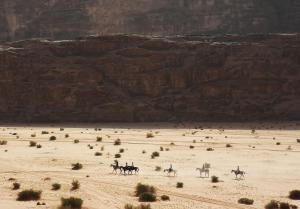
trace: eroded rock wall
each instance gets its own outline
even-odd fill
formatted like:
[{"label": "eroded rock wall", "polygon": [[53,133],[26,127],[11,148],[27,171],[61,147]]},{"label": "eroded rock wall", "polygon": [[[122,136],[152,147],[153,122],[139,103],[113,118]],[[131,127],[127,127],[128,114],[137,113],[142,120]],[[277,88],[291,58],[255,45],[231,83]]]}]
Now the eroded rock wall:
[{"label": "eroded rock wall", "polygon": [[0,49],[0,121],[23,122],[97,122],[170,121],[215,121],[300,120],[300,35],[258,35],[236,36],[220,36],[216,37],[204,36],[177,37],[168,39],[150,38],[138,36],[112,36],[92,37],[69,41],[58,41],[54,42],[37,40],[13,42],[2,45]]},{"label": "eroded rock wall", "polygon": [[41,37],[45,38],[60,39],[70,39],[81,36],[99,34],[137,34],[158,35],[163,36],[167,35],[200,34],[250,33],[283,33],[300,32],[300,0],[25,0],[0,0],[0,40],[17,40]]}]

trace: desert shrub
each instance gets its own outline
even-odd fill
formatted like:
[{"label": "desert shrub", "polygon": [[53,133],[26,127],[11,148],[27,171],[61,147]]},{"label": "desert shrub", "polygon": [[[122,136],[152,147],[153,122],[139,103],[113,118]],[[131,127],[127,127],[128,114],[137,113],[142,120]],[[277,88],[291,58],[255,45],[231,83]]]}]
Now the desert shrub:
[{"label": "desert shrub", "polygon": [[120,150],[119,148],[119,153],[123,153],[124,151],[124,149],[122,147]]},{"label": "desert shrub", "polygon": [[52,190],[56,191],[60,189],[61,188],[61,184],[57,183],[53,183],[52,186]]},{"label": "desert shrub", "polygon": [[20,188],[20,184],[16,182],[14,183],[13,184],[12,190],[13,189],[14,190],[18,190]]},{"label": "desert shrub", "polygon": [[281,202],[279,204],[279,209],[290,209],[290,204],[289,203]]},{"label": "desert shrub", "polygon": [[153,133],[150,132],[146,134],[146,138],[153,138],[154,137]]},{"label": "desert shrub", "polygon": [[60,131],[64,131],[64,128],[60,128]]},{"label": "desert shrub", "polygon": [[2,140],[1,142],[0,140],[0,145],[7,145],[7,141],[6,140]]},{"label": "desert shrub", "polygon": [[102,137],[97,137],[96,140],[97,142],[101,142],[102,141]]},{"label": "desert shrub", "polygon": [[165,151],[169,151],[171,149],[167,148],[166,147]]},{"label": "desert shrub", "polygon": [[193,143],[196,143],[196,140],[193,140]]},{"label": "desert shrub", "polygon": [[76,190],[80,188],[80,184],[78,180],[74,180],[73,179],[72,184],[71,190]]},{"label": "desert shrub", "polygon": [[114,142],[114,145],[119,146],[117,145],[121,145],[121,140],[120,139],[116,139]]},{"label": "desert shrub", "polygon": [[238,201],[238,203],[248,205],[252,205],[254,202],[254,200],[247,198],[240,198]]},{"label": "desert shrub", "polygon": [[104,146],[102,146],[101,149],[101,151],[104,151]]},{"label": "desert shrub", "polygon": [[36,137],[36,134],[31,134],[31,137],[34,137],[32,138]]},{"label": "desert shrub", "polygon": [[162,147],[160,147],[160,151],[164,151],[164,148]]},{"label": "desert shrub", "polygon": [[75,145],[77,143],[79,143],[79,141],[80,140],[76,139],[74,141]]},{"label": "desert shrub", "polygon": [[212,148],[208,148],[205,150],[210,151],[214,151],[214,149]]},{"label": "desert shrub", "polygon": [[289,197],[291,199],[296,200],[300,200],[300,190],[292,190],[291,192],[290,190]]},{"label": "desert shrub", "polygon": [[83,200],[79,198],[73,197],[69,197],[71,198],[62,198],[61,201],[61,205],[60,209],[80,209],[82,208]]},{"label": "desert shrub", "polygon": [[51,141],[55,141],[56,139],[56,137],[54,136],[52,136],[48,139]]},{"label": "desert shrub", "polygon": [[115,153],[115,158],[121,158],[121,154],[117,153],[116,155]]},{"label": "desert shrub", "polygon": [[271,200],[266,206],[265,204],[265,209],[279,209],[279,205],[277,201]]},{"label": "desert shrub", "polygon": [[161,171],[162,168],[160,166],[156,166],[155,169],[155,171]]},{"label": "desert shrub", "polygon": [[171,198],[167,195],[162,195],[161,198],[162,201],[169,201],[170,199]]},{"label": "desert shrub", "polygon": [[145,154],[147,152],[144,150],[143,149],[142,154]]},{"label": "desert shrub", "polygon": [[65,138],[68,138],[69,136],[69,134],[65,134]]},{"label": "desert shrub", "polygon": [[39,191],[36,191],[31,189],[29,190],[24,190],[18,193],[18,195],[17,200],[20,201],[28,201],[39,200],[41,197],[41,193],[43,192]]},{"label": "desert shrub", "polygon": [[102,156],[102,153],[100,152],[95,152],[95,154],[93,155],[98,156]]},{"label": "desert shrub", "polygon": [[192,145],[189,146],[190,149],[194,149],[194,146]]},{"label": "desert shrub", "polygon": [[146,192],[155,194],[156,193],[156,189],[152,186],[145,184],[138,183],[135,189],[135,194],[136,196],[140,196],[142,193],[146,193]]},{"label": "desert shrub", "polygon": [[183,188],[183,184],[184,186],[183,182],[177,182],[177,183],[176,187],[179,188]]},{"label": "desert shrub", "polygon": [[296,143],[300,143],[300,139],[295,140],[298,142]]},{"label": "desert shrub", "polygon": [[83,165],[79,163],[74,163],[76,164],[72,164],[72,170],[79,170],[83,168]]},{"label": "desert shrub", "polygon": [[176,144],[173,142],[171,142],[170,145],[174,146]]},{"label": "desert shrub", "polygon": [[29,144],[30,147],[34,147],[38,144],[34,141],[30,141]]},{"label": "desert shrub", "polygon": [[227,149],[228,148],[231,148],[233,146],[230,144],[226,144]]},{"label": "desert shrub", "polygon": [[49,134],[49,132],[47,131],[42,131],[41,133],[42,135]]},{"label": "desert shrub", "polygon": [[151,208],[150,204],[146,204],[148,205],[144,204],[141,204],[137,206],[135,206],[131,204],[126,204],[124,207],[124,209],[151,209]]},{"label": "desert shrub", "polygon": [[277,141],[276,145],[280,145],[282,143],[278,142]]},{"label": "desert shrub", "polygon": [[42,145],[38,144],[37,143],[36,148],[40,149],[41,147],[42,149]]},{"label": "desert shrub", "polygon": [[154,159],[155,157],[159,157],[160,153],[159,155],[159,152],[156,151],[152,153],[151,158]]},{"label": "desert shrub", "polygon": [[145,192],[140,195],[139,196],[139,201],[142,202],[155,202],[156,200],[156,195],[153,193],[147,192]]},{"label": "desert shrub", "polygon": [[211,178],[211,182],[214,183],[218,183],[219,182],[219,178],[216,176],[212,176]]}]

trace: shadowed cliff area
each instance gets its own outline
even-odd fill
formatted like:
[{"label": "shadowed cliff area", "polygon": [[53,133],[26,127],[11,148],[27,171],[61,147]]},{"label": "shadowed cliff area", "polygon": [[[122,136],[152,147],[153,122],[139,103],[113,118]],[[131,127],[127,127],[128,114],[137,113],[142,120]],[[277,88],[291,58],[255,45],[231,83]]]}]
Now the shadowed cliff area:
[{"label": "shadowed cliff area", "polygon": [[287,33],[300,32],[300,0],[294,0],[180,0],[64,0],[2,0],[0,3],[0,41],[25,39],[41,37],[55,39],[71,39],[80,36],[92,35],[96,34],[100,35],[115,34],[133,34],[156,35],[162,36],[171,35],[228,34],[227,33],[241,34],[252,33]]},{"label": "shadowed cliff area", "polygon": [[0,45],[0,122],[95,122],[182,121],[246,121],[269,120],[300,120],[300,35],[262,35],[226,36],[185,36],[170,38],[154,38],[142,36],[134,36],[116,35],[112,36],[89,37],[68,41],[57,41],[35,40],[12,42]]}]

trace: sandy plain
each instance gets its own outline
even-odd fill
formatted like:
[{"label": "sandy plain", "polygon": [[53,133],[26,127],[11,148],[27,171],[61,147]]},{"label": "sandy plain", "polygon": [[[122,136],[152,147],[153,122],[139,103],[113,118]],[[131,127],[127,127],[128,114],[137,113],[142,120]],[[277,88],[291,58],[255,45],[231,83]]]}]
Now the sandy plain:
[{"label": "sandy plain", "polygon": [[[1,125],[0,130],[0,140],[6,140],[8,144],[0,146],[0,209],[25,209],[42,208],[54,209],[59,207],[61,197],[68,197],[73,196],[83,198],[85,209],[122,209],[126,203],[137,205],[138,201],[134,194],[134,188],[138,182],[154,185],[158,191],[158,196],[165,194],[170,196],[170,201],[159,201],[150,204],[153,209],[221,209],[230,208],[234,209],[261,208],[272,199],[291,203],[300,207],[300,202],[288,199],[288,192],[294,189],[300,189],[300,144],[295,140],[300,138],[300,122],[288,123],[249,123],[245,124],[225,123],[170,124],[166,123],[136,124],[91,124],[21,125]],[[120,148],[126,149],[119,160],[122,165],[132,162],[141,169],[138,175],[127,175],[113,174],[111,166]],[[41,202],[46,202],[45,206],[38,206],[36,202],[20,202],[16,200],[18,191],[31,188],[43,191]],[[210,174],[218,176],[221,182],[217,183],[211,183],[210,178],[200,178],[196,169],[206,162],[211,164]],[[155,167],[168,168],[171,163],[178,172],[176,177],[169,176],[161,171],[155,171]],[[247,173],[244,180],[237,180],[230,171],[238,166]],[[249,206],[237,204],[238,198],[247,197],[254,200],[254,204]],[[80,190],[70,191],[71,183],[74,179],[79,181],[81,185]],[[71,163],[83,163],[83,169],[77,171],[71,170]],[[56,182],[62,185],[61,191],[51,191],[51,185]],[[21,190],[12,190],[13,181],[21,184]],[[36,141],[42,148],[29,147],[29,141]],[[160,156],[151,160],[151,153],[158,150]],[[176,188],[176,182],[184,182],[184,188]],[[121,145],[115,147],[114,142],[118,137],[121,141]],[[56,136],[57,140],[49,142],[49,136]],[[146,134],[152,132],[155,137],[147,138]],[[95,152],[101,152],[103,156],[94,156]],[[97,142],[96,137],[102,137],[102,142]],[[206,151],[210,146],[215,151]],[[79,139],[79,143],[75,144],[74,139]],[[50,134],[40,134],[47,130]],[[164,147],[164,151],[160,151],[160,147]],[[64,136],[69,133],[68,139]],[[230,143],[232,147],[225,146]],[[92,150],[88,145],[94,146]],[[8,180],[14,177],[14,181]]]}]

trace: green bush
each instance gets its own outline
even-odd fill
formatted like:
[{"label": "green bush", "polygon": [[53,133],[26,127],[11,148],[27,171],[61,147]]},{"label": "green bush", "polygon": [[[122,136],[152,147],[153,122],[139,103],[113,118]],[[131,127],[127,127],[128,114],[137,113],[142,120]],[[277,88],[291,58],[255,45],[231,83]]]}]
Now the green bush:
[{"label": "green bush", "polygon": [[61,188],[61,184],[57,183],[53,183],[55,184],[52,184],[52,190],[56,191],[60,189]]},{"label": "green bush", "polygon": [[183,188],[183,184],[184,186],[183,182],[177,182],[177,183],[176,187],[179,188]]},{"label": "green bush", "polygon": [[139,201],[142,202],[155,202],[156,200],[156,195],[153,193],[147,192],[145,192],[139,195]]},{"label": "green bush", "polygon": [[76,164],[72,164],[72,170],[79,170],[83,168],[83,165],[79,163],[74,163]]},{"label": "green bush", "polygon": [[291,199],[296,200],[300,200],[300,190],[292,190],[291,192],[290,190],[289,197]]},{"label": "green bush", "polygon": [[18,195],[17,200],[20,201],[28,201],[39,200],[41,197],[41,193],[43,192],[39,191],[36,191],[31,189],[29,190],[24,190],[18,193]]},{"label": "green bush", "polygon": [[80,209],[82,208],[83,200],[79,198],[73,197],[69,197],[71,198],[62,198],[61,201],[61,205],[60,209]]},{"label": "green bush", "polygon": [[167,195],[162,195],[161,198],[162,201],[169,201],[170,199],[171,198]]},{"label": "green bush", "polygon": [[254,200],[247,198],[240,198],[238,201],[238,203],[248,205],[252,205],[254,202]]},{"label": "green bush", "polygon": [[138,183],[135,189],[135,194],[137,197],[141,195],[143,193],[151,193],[156,194],[156,190],[155,187],[145,184]]}]

